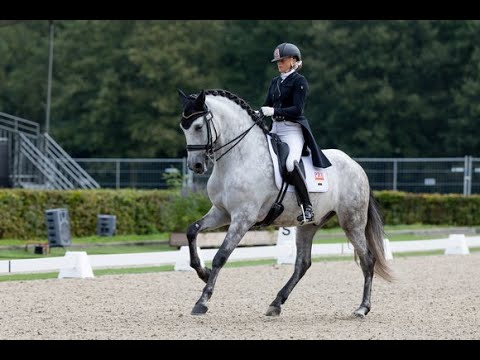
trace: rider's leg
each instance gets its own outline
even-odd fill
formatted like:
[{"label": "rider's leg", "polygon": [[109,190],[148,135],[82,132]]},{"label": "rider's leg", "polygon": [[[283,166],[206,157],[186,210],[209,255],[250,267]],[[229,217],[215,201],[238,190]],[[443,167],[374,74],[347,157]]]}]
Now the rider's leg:
[{"label": "rider's leg", "polygon": [[298,221],[302,223],[312,222],[314,218],[314,214],[308,191],[306,182],[303,174],[297,161],[295,161],[295,165],[293,171],[289,173],[290,182],[295,186],[296,193],[297,195],[297,199],[302,210],[302,212],[297,218]]},{"label": "rider's leg", "polygon": [[286,142],[289,146],[290,151],[286,161],[286,165],[288,173],[288,182],[295,186],[298,202],[303,212],[296,218],[301,222],[312,222],[314,215],[307,188],[304,175],[298,165],[301,158],[304,145],[304,139],[302,130],[300,124],[291,122],[285,122],[283,123],[277,123],[276,130],[282,140]]}]

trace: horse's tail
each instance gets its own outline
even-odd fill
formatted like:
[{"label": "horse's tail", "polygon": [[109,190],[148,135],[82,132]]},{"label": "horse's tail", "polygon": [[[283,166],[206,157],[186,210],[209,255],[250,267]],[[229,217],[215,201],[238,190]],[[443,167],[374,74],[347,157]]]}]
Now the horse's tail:
[{"label": "horse's tail", "polygon": [[383,221],[379,211],[379,206],[373,194],[372,190],[370,190],[370,194],[368,210],[368,218],[365,233],[367,241],[367,245],[369,250],[373,255],[376,260],[374,272],[384,279],[391,282],[394,279],[385,257],[384,242],[383,235],[384,237],[384,232]]}]

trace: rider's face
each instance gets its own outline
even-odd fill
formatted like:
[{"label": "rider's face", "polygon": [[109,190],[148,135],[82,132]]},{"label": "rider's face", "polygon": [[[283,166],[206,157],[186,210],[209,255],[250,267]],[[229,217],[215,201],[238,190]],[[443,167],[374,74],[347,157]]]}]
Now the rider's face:
[{"label": "rider's face", "polygon": [[293,57],[288,57],[278,60],[277,63],[278,70],[280,73],[284,73],[290,71],[291,67],[292,68],[294,61]]}]

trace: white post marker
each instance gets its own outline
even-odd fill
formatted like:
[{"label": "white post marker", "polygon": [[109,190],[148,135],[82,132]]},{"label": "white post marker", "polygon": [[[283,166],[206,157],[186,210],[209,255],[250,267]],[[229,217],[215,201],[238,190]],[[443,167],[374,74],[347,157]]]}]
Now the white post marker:
[{"label": "white post marker", "polygon": [[385,259],[388,260],[393,260],[393,256],[390,245],[389,239],[384,238],[384,247]]},{"label": "white post marker", "polygon": [[82,251],[77,252],[67,251],[64,257],[65,261],[63,266],[61,268],[58,277],[59,279],[66,278],[95,278],[86,252]]},{"label": "white post marker", "polygon": [[449,237],[447,246],[445,250],[445,255],[457,255],[455,254],[465,255],[470,253],[467,244],[466,239],[464,234],[451,234]]},{"label": "white post marker", "polygon": [[277,247],[281,247],[282,249],[281,253],[277,258],[277,264],[294,264],[296,257],[296,227],[280,227],[278,231],[277,243]]},{"label": "white post marker", "polygon": [[[182,246],[178,252],[177,259],[175,263],[174,270],[177,271],[194,271],[194,270],[190,265],[190,258],[189,247],[187,246]],[[201,265],[203,267],[205,267],[205,265],[201,255],[201,252],[199,247],[197,247],[197,252],[200,259]]]}]

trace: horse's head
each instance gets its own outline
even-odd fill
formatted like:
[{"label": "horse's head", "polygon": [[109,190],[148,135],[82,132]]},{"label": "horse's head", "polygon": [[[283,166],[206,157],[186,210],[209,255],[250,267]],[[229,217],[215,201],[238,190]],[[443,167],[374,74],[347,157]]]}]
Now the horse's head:
[{"label": "horse's head", "polygon": [[213,149],[213,138],[211,126],[212,115],[209,111],[205,103],[205,92],[202,90],[198,96],[192,95],[187,96],[182,90],[178,90],[183,109],[182,117],[180,122],[181,128],[185,134],[188,154],[187,163],[189,169],[199,174],[203,174],[207,169],[207,161],[208,155],[212,153]]}]

